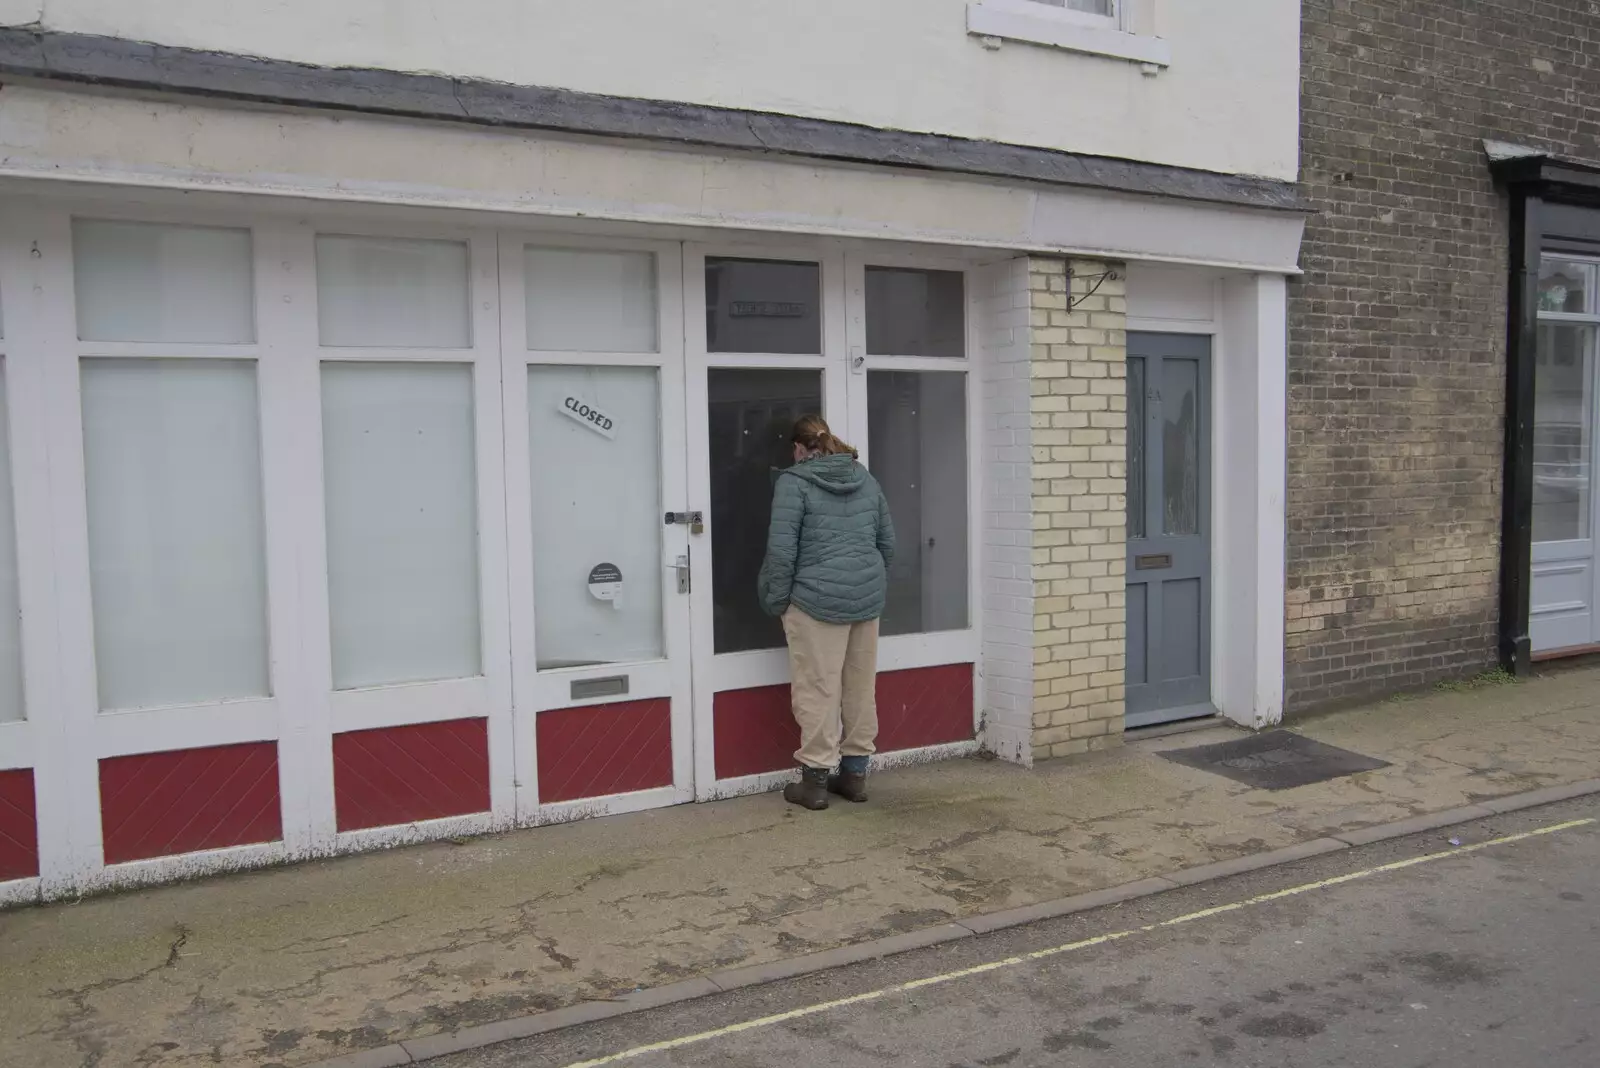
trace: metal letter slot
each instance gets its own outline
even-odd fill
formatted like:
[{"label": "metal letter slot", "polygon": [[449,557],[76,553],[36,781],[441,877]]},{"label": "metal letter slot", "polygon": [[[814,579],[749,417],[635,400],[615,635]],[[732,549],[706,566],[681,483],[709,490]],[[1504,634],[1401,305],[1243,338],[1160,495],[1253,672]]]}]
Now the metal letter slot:
[{"label": "metal letter slot", "polygon": [[1172,567],[1172,554],[1149,554],[1135,557],[1134,563],[1135,571],[1167,569]]},{"label": "metal letter slot", "polygon": [[570,686],[570,699],[577,700],[626,695],[629,691],[629,676],[621,675],[573,681]]}]

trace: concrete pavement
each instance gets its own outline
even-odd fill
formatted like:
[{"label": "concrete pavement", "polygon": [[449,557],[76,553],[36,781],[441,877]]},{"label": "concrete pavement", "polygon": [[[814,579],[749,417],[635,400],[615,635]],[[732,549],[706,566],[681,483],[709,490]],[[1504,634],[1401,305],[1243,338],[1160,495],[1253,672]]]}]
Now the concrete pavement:
[{"label": "concrete pavement", "polygon": [[936,1068],[1039,1068],[1097,1064],[1152,1068],[1183,1064],[1308,1068],[1343,1066],[1592,1068],[1600,1057],[1600,955],[1572,950],[1600,940],[1600,796],[1451,828],[1467,851],[1451,850],[1440,833],[1383,843],[1094,912],[816,976],[802,982],[736,993],[431,1061],[430,1068],[594,1068],[607,1066],[729,1068],[824,1065],[857,1068],[887,1064]]},{"label": "concrete pavement", "polygon": [[1509,686],[1385,703],[1308,722],[1297,728],[1318,739],[1392,761],[1390,768],[1277,794],[1262,793],[1158,758],[1158,750],[1230,736],[1225,732],[1153,740],[1028,772],[993,763],[963,761],[885,774],[874,781],[874,802],[807,815],[762,796],[535,830],[455,845],[443,843],[0,915],[0,1062],[37,1066],[254,1064],[303,1065],[334,1055],[678,981],[720,968],[757,964],[1155,876],[1526,790],[1600,776],[1600,673],[1590,669]]}]

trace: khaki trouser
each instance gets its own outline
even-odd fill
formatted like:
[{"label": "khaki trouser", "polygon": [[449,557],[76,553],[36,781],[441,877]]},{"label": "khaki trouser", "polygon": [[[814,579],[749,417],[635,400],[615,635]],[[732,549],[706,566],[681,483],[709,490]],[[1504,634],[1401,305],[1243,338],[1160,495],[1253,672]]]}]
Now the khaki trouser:
[{"label": "khaki trouser", "polygon": [[794,756],[799,763],[812,768],[836,768],[842,756],[870,756],[874,751],[878,725],[875,698],[876,655],[879,631],[878,619],[849,625],[819,622],[792,606],[783,615],[791,668],[792,710],[801,732],[801,747]]}]

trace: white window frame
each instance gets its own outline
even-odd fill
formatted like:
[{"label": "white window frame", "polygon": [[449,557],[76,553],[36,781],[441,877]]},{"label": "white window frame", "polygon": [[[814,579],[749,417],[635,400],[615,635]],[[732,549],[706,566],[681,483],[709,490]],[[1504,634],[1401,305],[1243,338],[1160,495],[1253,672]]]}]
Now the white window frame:
[{"label": "white window frame", "polygon": [[[571,676],[616,674],[614,667],[539,672],[531,655],[535,610],[523,515],[528,507],[524,367],[533,363],[656,366],[662,370],[663,465],[682,472],[676,495],[670,478],[662,486],[669,506],[706,510],[705,370],[710,367],[816,368],[824,373],[824,411],[846,437],[866,445],[866,369],[966,370],[968,395],[969,627],[962,631],[894,636],[880,650],[881,671],[979,662],[983,504],[976,261],[901,245],[831,238],[727,239],[707,246],[641,229],[638,236],[603,236],[496,218],[327,206],[211,203],[111,190],[9,198],[0,208],[0,288],[5,292],[5,363],[13,454],[13,471],[27,708],[32,718],[0,725],[0,769],[33,768],[36,776],[41,877],[0,884],[0,901],[161,881],[189,871],[247,868],[297,858],[767,789],[787,773],[716,782],[711,747],[711,692],[788,681],[782,649],[711,656],[709,540],[672,526],[665,546],[695,545],[696,581],[687,611],[695,627],[669,627],[667,659],[629,667],[671,676],[674,786],[612,797],[539,805],[532,711],[595,703],[570,699]],[[84,356],[254,360],[257,374],[268,595],[270,697],[119,712],[101,711],[95,669],[79,366]],[[334,692],[328,630],[321,365],[363,361],[468,362],[475,368],[483,676]],[[80,343],[77,339],[71,238],[73,218],[250,229],[257,334],[249,344]],[[277,743],[282,840],[103,866],[97,762],[105,758],[249,742]],[[472,346],[465,349],[323,349],[317,333],[315,243],[317,233],[466,241],[471,252]],[[489,719],[491,812],[367,830],[337,832],[332,736],[343,731],[433,722],[474,715]],[[522,352],[521,253],[521,244],[657,252],[660,349],[656,354]],[[709,354],[704,352],[704,258],[707,254],[820,263],[823,349],[817,355]],[[852,370],[853,347],[865,348],[864,271],[867,264],[957,270],[966,274],[966,358],[874,357]],[[917,750],[910,760],[971,752],[976,740]],[[974,723],[983,707],[983,678],[974,678]]]},{"label": "white window frame", "polygon": [[[862,461],[870,467],[867,376],[872,370],[964,373],[966,391],[968,558],[967,566],[968,608],[966,628],[885,636],[880,639],[878,671],[895,671],[965,662],[979,663],[977,621],[982,606],[980,581],[983,520],[980,492],[981,451],[977,446],[983,427],[974,419],[978,411],[975,355],[979,347],[977,290],[979,282],[968,261],[858,249],[846,256],[848,317],[850,357],[848,434],[846,438],[862,451]],[[963,277],[964,327],[964,357],[942,357],[873,355],[867,351],[866,268],[883,267],[959,272]]]},{"label": "white window frame", "polygon": [[1171,45],[1163,38],[1133,32],[1132,0],[1113,0],[1114,15],[1104,16],[1058,7],[1036,0],[973,0],[967,4],[967,31],[993,48],[1008,40],[1057,48],[1066,51],[1126,60],[1141,64],[1146,74],[1156,74],[1171,64]]}]

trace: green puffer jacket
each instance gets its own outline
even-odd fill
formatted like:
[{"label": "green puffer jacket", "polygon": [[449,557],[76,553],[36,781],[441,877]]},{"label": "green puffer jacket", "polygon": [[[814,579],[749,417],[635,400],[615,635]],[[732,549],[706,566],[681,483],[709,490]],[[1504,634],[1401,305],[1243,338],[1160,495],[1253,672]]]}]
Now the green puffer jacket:
[{"label": "green puffer jacket", "polygon": [[780,616],[791,604],[818,621],[833,623],[856,623],[881,617],[887,594],[887,567],[895,548],[895,535],[886,499],[877,481],[852,456],[841,454],[811,458],[777,474],[766,555],[758,579],[758,593],[765,612]]}]

